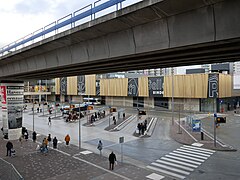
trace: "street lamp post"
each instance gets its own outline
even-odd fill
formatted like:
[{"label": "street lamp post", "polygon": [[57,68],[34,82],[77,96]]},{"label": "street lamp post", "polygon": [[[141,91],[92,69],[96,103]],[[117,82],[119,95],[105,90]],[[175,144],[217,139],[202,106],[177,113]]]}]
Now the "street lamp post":
[{"label": "street lamp post", "polygon": [[110,122],[111,114],[110,109],[111,111],[111,107],[109,105],[109,128],[110,126]]},{"label": "street lamp post", "polygon": [[79,149],[81,149],[81,115],[80,102],[79,103]]},{"label": "street lamp post", "polygon": [[33,132],[34,130],[34,97],[33,99]]},{"label": "street lamp post", "polygon": [[171,70],[172,72],[171,71],[172,78],[172,125],[174,125],[174,79],[173,66]]},{"label": "street lamp post", "polygon": [[[216,125],[217,111],[217,97],[215,98],[213,98],[213,112],[215,112],[214,115],[214,147],[216,147]],[[215,106],[214,105],[216,102],[216,112],[215,110]],[[218,92],[216,95],[218,96]]]},{"label": "street lamp post", "polygon": [[57,110],[56,101],[55,102],[55,117],[56,119],[56,114]]},{"label": "street lamp post", "polygon": [[178,128],[178,134],[182,134],[180,126],[180,104],[178,105],[179,109],[179,120],[178,125],[179,123]]}]

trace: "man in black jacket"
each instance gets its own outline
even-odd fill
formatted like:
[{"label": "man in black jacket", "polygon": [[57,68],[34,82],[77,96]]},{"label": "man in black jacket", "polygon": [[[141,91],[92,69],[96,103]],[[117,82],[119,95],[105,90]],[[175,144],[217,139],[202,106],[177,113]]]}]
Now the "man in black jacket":
[{"label": "man in black jacket", "polygon": [[109,156],[109,166],[110,164],[109,168],[110,170],[114,170],[114,164],[116,160],[116,155],[112,152]]},{"label": "man in black jacket", "polygon": [[13,147],[13,145],[9,140],[6,145],[7,151],[7,155],[5,156],[11,156],[11,150]]}]

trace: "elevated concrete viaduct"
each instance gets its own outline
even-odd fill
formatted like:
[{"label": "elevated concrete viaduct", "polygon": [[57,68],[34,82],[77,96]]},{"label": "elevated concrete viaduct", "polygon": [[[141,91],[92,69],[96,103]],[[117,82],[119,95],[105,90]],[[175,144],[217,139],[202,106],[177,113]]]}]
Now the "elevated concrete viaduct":
[{"label": "elevated concrete viaduct", "polygon": [[144,0],[144,1],[97,19],[56,35],[24,48],[10,53],[0,58],[0,79],[10,80],[40,79],[76,75],[94,74],[138,69],[155,68],[221,62],[239,60],[240,52],[240,0]]}]

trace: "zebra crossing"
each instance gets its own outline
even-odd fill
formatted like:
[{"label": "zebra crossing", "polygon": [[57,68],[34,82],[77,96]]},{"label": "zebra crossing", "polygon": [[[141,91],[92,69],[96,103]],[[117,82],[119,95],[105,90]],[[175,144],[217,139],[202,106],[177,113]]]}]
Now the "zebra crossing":
[{"label": "zebra crossing", "polygon": [[215,151],[199,147],[188,145],[184,145],[179,148],[173,151],[148,165],[147,168],[158,172],[162,175],[170,176],[179,179],[184,179],[199,166],[206,161],[209,157],[215,153]]}]

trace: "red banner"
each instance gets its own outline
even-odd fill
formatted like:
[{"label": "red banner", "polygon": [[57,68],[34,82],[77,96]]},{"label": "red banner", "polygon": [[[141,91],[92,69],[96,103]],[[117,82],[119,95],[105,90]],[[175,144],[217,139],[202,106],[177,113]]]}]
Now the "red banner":
[{"label": "red banner", "polygon": [[0,86],[0,91],[2,99],[2,104],[7,104],[6,99],[6,86]]}]

